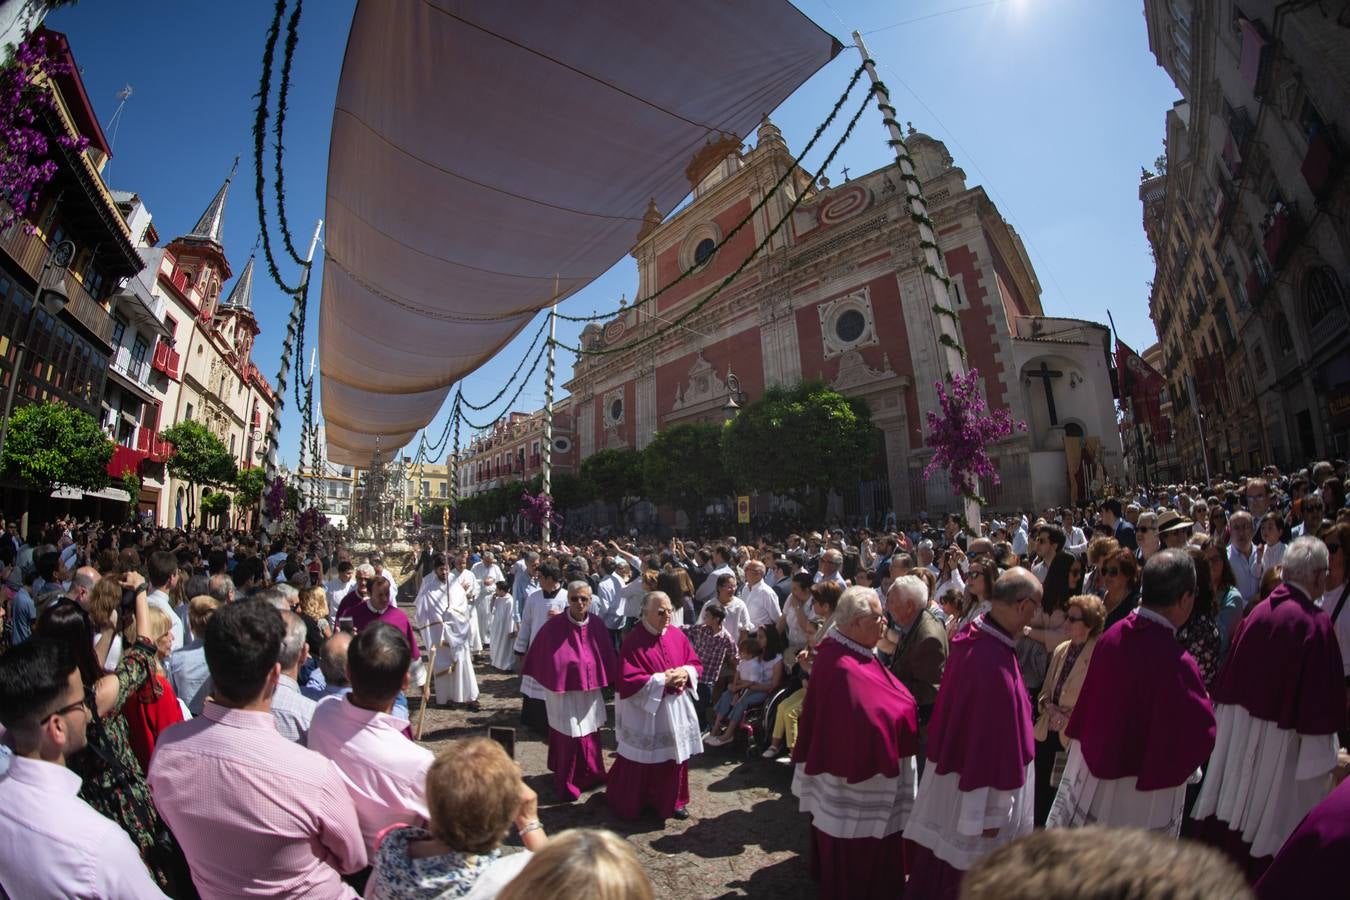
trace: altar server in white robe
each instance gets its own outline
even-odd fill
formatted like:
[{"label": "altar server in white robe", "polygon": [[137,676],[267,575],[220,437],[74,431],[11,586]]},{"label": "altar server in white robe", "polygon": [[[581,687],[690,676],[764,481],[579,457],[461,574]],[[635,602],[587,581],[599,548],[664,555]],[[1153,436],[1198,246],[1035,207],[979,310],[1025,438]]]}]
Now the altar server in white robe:
[{"label": "altar server in white robe", "polygon": [[462,588],[450,575],[448,564],[443,554],[436,554],[433,559],[434,571],[424,578],[415,601],[415,614],[419,628],[426,628],[429,645],[436,648],[432,672],[437,703],[442,705],[451,702],[476,705],[479,691],[474,672],[469,642],[471,617],[468,599]]},{"label": "altar server in white robe", "polygon": [[485,645],[489,647],[493,646],[492,640],[491,617],[493,606],[493,598],[496,593],[497,583],[504,578],[502,571],[496,564],[494,554],[490,552],[484,552],[480,561],[472,566],[471,570],[476,582],[476,593],[471,593],[470,596],[476,617],[478,629]]},{"label": "altar server in white robe", "polygon": [[1283,581],[1241,621],[1213,691],[1218,735],[1192,815],[1199,821],[1197,836],[1228,851],[1245,865],[1248,878],[1258,878],[1305,815],[1331,791],[1337,759],[1337,734],[1346,722],[1346,695],[1342,654],[1329,615],[1314,603],[1324,592],[1329,568],[1328,546],[1316,537],[1299,537],[1287,549],[1283,563]]},{"label": "altar server in white robe", "polygon": [[452,577],[466,597],[466,604],[469,611],[469,626],[468,645],[471,653],[479,653],[484,649],[483,633],[480,629],[476,613],[473,604],[478,592],[478,582],[469,566],[468,552],[458,551],[455,557],[456,569]]},{"label": "altar server in white robe", "polygon": [[493,611],[491,619],[490,650],[491,666],[503,672],[515,671],[516,657],[514,651],[514,640],[518,630],[519,624],[515,602],[505,580],[498,580],[494,594],[490,599]]},{"label": "altar server in white robe", "polygon": [[[543,563],[538,566],[539,587],[526,597],[514,649],[519,669],[531,644],[547,620],[564,612],[567,606],[566,592],[561,587],[561,572],[554,563]],[[521,676],[522,707],[521,719],[523,724],[542,735],[547,735],[548,724],[545,700],[547,693],[537,680],[527,675]]]}]

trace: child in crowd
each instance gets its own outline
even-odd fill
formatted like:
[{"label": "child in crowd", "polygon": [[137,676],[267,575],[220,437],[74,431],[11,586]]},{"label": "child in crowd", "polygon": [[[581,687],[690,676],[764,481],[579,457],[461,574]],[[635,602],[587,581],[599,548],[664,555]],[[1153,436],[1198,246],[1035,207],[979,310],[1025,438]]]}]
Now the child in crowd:
[{"label": "child in crowd", "polygon": [[758,640],[754,636],[743,637],[739,644],[739,658],[735,675],[728,690],[722,694],[715,707],[716,717],[706,742],[711,746],[721,746],[731,741],[747,707],[766,699],[765,692],[752,690],[753,686],[767,680]]}]

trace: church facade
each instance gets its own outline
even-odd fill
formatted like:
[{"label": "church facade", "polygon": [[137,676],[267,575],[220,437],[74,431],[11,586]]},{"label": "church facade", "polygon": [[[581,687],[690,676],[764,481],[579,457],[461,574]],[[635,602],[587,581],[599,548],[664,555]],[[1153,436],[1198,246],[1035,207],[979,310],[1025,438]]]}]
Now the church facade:
[{"label": "church facade", "polygon": [[[922,475],[929,458],[924,412],[935,409],[941,362],[916,227],[909,218],[896,165],[832,186],[799,170],[779,130],[765,119],[751,151],[734,141],[709,145],[689,169],[696,190],[691,202],[668,219],[651,207],[632,251],[639,271],[639,297],[648,297],[693,265],[698,270],[655,298],[582,331],[583,349],[622,346],[638,336],[665,329],[661,336],[636,348],[605,355],[579,355],[569,384],[579,458],[608,447],[644,448],[659,429],[684,422],[720,420],[733,392],[740,404],[757,399],[770,386],[820,378],[845,394],[865,398],[884,440],[884,463],[852,497],[853,485],[841,490],[843,514],[876,521],[891,510],[901,517],[956,509],[944,474]],[[941,142],[912,130],[907,141],[957,296],[955,305],[970,366],[978,369],[990,407],[1005,408],[1028,427],[992,448],[1002,486],[984,485],[993,509],[1039,508],[1071,501],[1089,483],[1120,473],[1121,451],[1108,369],[1109,331],[1095,322],[1044,317],[1037,278],[1020,239],[980,186],[970,186]],[[669,323],[705,298],[746,259],[802,192],[807,195],[763,251],[699,313],[674,328]],[[788,171],[791,177],[743,229],[717,246]]]}]

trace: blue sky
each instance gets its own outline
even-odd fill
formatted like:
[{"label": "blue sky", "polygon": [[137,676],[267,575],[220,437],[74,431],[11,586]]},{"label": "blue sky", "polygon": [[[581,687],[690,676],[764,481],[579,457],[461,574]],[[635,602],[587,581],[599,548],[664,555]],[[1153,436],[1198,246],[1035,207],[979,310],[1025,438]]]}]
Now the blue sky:
[{"label": "blue sky", "polygon": [[[1109,308],[1124,340],[1140,350],[1156,340],[1147,312],[1147,282],[1154,275],[1137,194],[1139,169],[1161,153],[1164,113],[1180,96],[1148,51],[1142,0],[915,0],[911,2],[796,0],[800,9],[847,45],[860,29],[903,120],[944,141],[971,184],[981,184],[1025,241],[1041,282],[1045,313],[1104,320]],[[164,243],[190,229],[239,154],[242,158],[225,218],[225,250],[238,274],[258,236],[252,165],[252,127],[262,48],[274,6],[260,0],[222,3],[147,1],[75,4],[49,15],[47,25],[68,35],[96,112],[107,129],[123,85],[134,89],[119,122],[107,182],[143,196]],[[302,254],[323,205],[332,106],[354,0],[310,0],[302,19],[287,124],[287,214]],[[772,115],[792,149],[800,149],[835,100],[859,58],[848,48]],[[274,379],[290,303],[260,270],[254,289],[254,308],[262,328],[253,356],[269,379]],[[627,257],[560,308],[573,314],[614,309],[621,294],[634,297],[637,273]],[[836,161],[833,181],[846,165],[855,176],[891,160],[878,114],[867,114]],[[533,325],[491,362],[465,380],[465,395],[479,401],[491,395],[512,372],[535,329]],[[282,456],[294,465],[300,425],[292,395],[283,416]],[[543,404],[542,366],[515,408],[534,409]],[[306,348],[316,345],[320,267],[316,268]],[[559,338],[574,344],[580,326],[559,322]],[[560,382],[570,373],[571,358],[559,357]],[[434,440],[444,423],[444,411],[428,428]],[[803,161],[814,171],[820,158]]]}]

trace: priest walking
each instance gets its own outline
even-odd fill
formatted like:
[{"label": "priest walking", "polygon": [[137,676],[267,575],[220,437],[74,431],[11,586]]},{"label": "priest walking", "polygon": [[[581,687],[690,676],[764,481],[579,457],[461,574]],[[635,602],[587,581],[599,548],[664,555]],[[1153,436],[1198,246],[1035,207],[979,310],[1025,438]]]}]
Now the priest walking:
[{"label": "priest walking", "polygon": [[569,802],[577,800],[582,791],[606,780],[599,730],[607,721],[605,702],[601,688],[615,684],[618,661],[609,632],[601,618],[587,612],[593,598],[589,583],[575,580],[567,586],[567,614],[552,617],[542,626],[525,657],[522,672],[535,680],[543,691],[549,726],[548,768],[554,773],[554,786],[560,798]]},{"label": "priest walking", "polygon": [[452,578],[445,555],[438,553],[433,556],[433,571],[423,579],[416,598],[414,610],[419,628],[426,628],[429,644],[435,649],[432,670],[427,677],[433,677],[437,703],[443,705],[453,702],[467,704],[472,709],[477,707],[479,691],[473,667],[470,644],[472,613],[467,596],[457,581]]},{"label": "priest walking", "polygon": [[916,704],[906,687],[874,656],[874,649],[885,630],[885,619],[876,589],[858,585],[843,592],[834,615],[835,627],[819,644],[802,711],[799,735],[792,754],[795,766],[792,788],[800,801],[801,810],[811,815],[811,873],[819,884],[821,898],[891,898],[902,894],[905,876],[902,832],[914,800],[917,782],[918,725]]},{"label": "priest walking", "polygon": [[1018,668],[1014,646],[1041,603],[1042,585],[1029,570],[1016,566],[998,578],[990,599],[990,609],[952,639],[948,659],[929,725],[926,753],[928,764],[903,835],[910,842],[908,895],[926,900],[951,900],[957,896],[964,873],[986,855],[1034,829],[1034,726],[1030,698]]},{"label": "priest walking", "polygon": [[615,707],[618,755],[611,768],[606,795],[611,810],[623,819],[637,819],[644,806],[654,808],[659,817],[688,819],[688,758],[702,750],[702,739],[693,700],[702,670],[696,651],[681,630],[669,626],[675,608],[664,592],[653,591],[644,598],[640,623],[626,636],[620,651],[620,670]]},{"label": "priest walking", "polygon": [[1214,747],[1215,717],[1197,664],[1176,640],[1175,631],[1188,620],[1194,606],[1196,587],[1195,563],[1183,550],[1165,550],[1151,556],[1143,569],[1141,605],[1099,638],[1080,694],[1064,734],[1070,739],[1068,758],[1046,827],[1106,826],[1143,828],[1174,837],[1180,834],[1188,783],[1199,782],[1200,768]]},{"label": "priest walking", "polygon": [[1342,655],[1330,617],[1314,603],[1325,591],[1330,561],[1327,545],[1315,537],[1299,537],[1288,547],[1283,562],[1283,581],[1239,625],[1214,690],[1218,735],[1193,814],[1200,823],[1197,836],[1228,851],[1253,881],[1260,876],[1303,817],[1330,792],[1337,759],[1337,732],[1345,725],[1346,701]]}]

